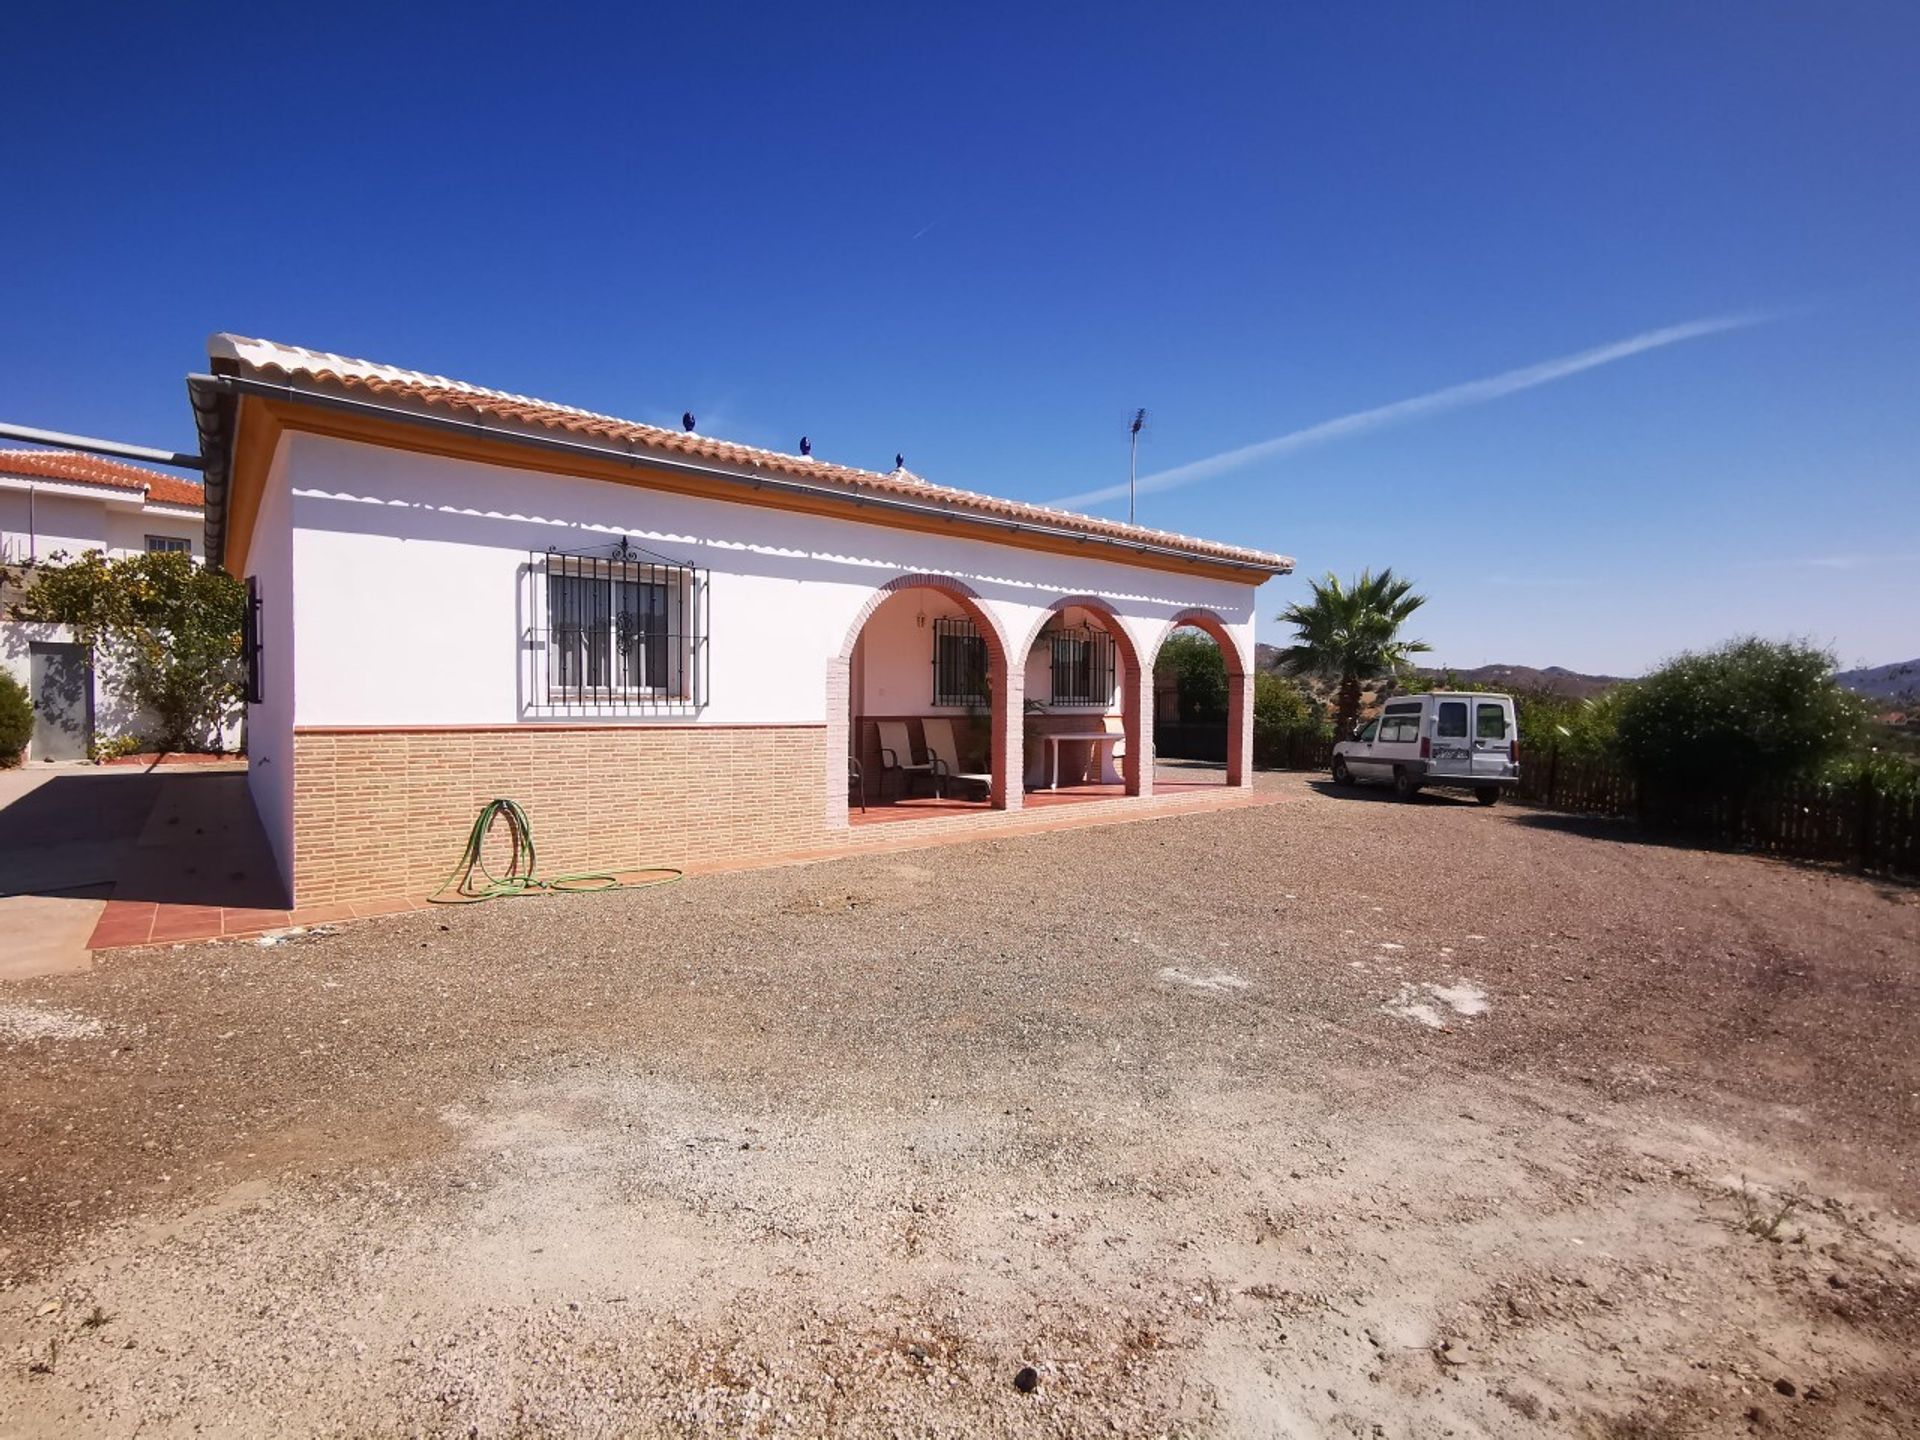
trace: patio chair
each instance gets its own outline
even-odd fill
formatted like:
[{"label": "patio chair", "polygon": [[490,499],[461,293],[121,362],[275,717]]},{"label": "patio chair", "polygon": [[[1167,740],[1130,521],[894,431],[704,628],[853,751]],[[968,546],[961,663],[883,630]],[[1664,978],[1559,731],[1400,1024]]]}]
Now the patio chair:
[{"label": "patio chair", "polygon": [[933,759],[914,764],[908,726],[904,721],[877,721],[882,767],[881,781],[883,796],[887,775],[899,776],[900,795],[904,798],[914,776],[924,775],[937,796],[940,792],[938,764]]},{"label": "patio chair", "polygon": [[942,778],[987,791],[991,791],[992,777],[989,773],[963,772],[959,767],[958,752],[950,719],[930,718],[922,722],[928,750],[938,768],[937,774]]}]

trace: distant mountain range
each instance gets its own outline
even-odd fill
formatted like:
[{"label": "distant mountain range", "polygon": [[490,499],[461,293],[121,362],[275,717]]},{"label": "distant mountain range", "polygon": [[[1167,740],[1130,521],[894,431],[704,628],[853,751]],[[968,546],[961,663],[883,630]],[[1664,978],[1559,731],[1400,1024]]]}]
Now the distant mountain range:
[{"label": "distant mountain range", "polygon": [[[1538,667],[1494,664],[1465,669],[1420,668],[1417,674],[1434,679],[1450,673],[1460,682],[1519,691],[1545,691],[1574,698],[1591,698],[1621,682],[1622,677],[1585,674],[1558,666]],[[1901,700],[1920,693],[1920,659],[1836,672],[1835,679],[1843,686],[1864,696],[1881,701]],[[1277,670],[1282,648],[1260,642],[1257,662],[1262,670]]]},{"label": "distant mountain range", "polygon": [[[1620,682],[1620,677],[1581,674],[1558,666],[1539,668],[1524,666],[1492,664],[1471,668],[1420,668],[1416,673],[1429,678],[1438,678],[1450,674],[1461,683],[1524,691],[1545,691],[1574,698],[1587,698],[1601,693]],[[1281,647],[1262,643],[1257,646],[1257,663],[1263,670],[1277,670]]]},{"label": "distant mountain range", "polygon": [[1908,661],[1836,672],[1835,679],[1842,685],[1862,695],[1881,700],[1893,700],[1920,693],[1920,658]]}]

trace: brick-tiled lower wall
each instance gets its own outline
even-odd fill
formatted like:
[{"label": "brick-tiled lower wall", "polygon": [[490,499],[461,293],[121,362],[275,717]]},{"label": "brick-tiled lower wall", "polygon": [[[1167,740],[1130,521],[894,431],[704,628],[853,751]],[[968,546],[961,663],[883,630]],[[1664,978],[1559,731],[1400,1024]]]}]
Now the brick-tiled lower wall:
[{"label": "brick-tiled lower wall", "polygon": [[525,808],[535,837],[541,874],[724,862],[817,848],[829,843],[821,792],[827,738],[824,726],[621,727],[556,729],[529,726],[506,729],[390,731],[299,731],[294,738],[294,904],[305,906],[429,892],[452,870],[480,807],[495,797],[513,798]]}]

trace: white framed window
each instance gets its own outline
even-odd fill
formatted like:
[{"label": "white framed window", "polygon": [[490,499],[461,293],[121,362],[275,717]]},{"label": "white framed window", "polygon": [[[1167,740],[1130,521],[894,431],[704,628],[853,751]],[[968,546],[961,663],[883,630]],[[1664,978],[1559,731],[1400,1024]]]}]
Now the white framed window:
[{"label": "white framed window", "polygon": [[191,554],[191,542],[188,538],[148,534],[145,537],[145,548],[148,553],[174,553]]},{"label": "white framed window", "polygon": [[602,693],[619,698],[664,698],[680,689],[670,654],[670,590],[666,581],[615,567],[567,565],[546,575],[549,623],[549,682],[556,694]]}]

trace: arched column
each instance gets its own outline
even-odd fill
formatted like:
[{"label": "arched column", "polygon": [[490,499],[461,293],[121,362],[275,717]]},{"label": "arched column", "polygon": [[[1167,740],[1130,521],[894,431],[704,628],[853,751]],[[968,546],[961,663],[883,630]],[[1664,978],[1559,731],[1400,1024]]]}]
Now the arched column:
[{"label": "arched column", "polygon": [[1152,650],[1155,660],[1166,639],[1177,629],[1189,627],[1199,629],[1213,638],[1220,648],[1226,668],[1228,687],[1228,708],[1227,781],[1228,786],[1251,787],[1253,774],[1253,712],[1254,688],[1252,668],[1227,623],[1212,610],[1196,608],[1183,611],[1172,618],[1162,631]]},{"label": "arched column", "polygon": [[[1018,654],[1017,666],[1024,680],[1027,660],[1051,617],[1063,610],[1076,607],[1095,611],[1107,622],[1106,628],[1114,638],[1122,672],[1115,678],[1120,692],[1125,743],[1122,770],[1127,795],[1151,795],[1153,783],[1152,717],[1153,697],[1150,667],[1145,666],[1121,616],[1108,601],[1094,595],[1073,595],[1056,600],[1037,618]],[[1024,701],[1019,718],[1024,733]]]},{"label": "arched column", "polygon": [[990,719],[993,782],[989,802],[997,809],[1021,809],[1022,719],[1024,700],[1024,669],[1009,665],[1007,642],[998,622],[975,591],[955,577],[924,573],[903,575],[875,589],[849,627],[838,654],[829,660],[826,670],[826,788],[824,818],[829,831],[848,827],[846,758],[850,747],[852,653],[866,624],[877,609],[891,597],[905,590],[930,589],[954,600],[980,630],[987,643],[993,704]]}]

